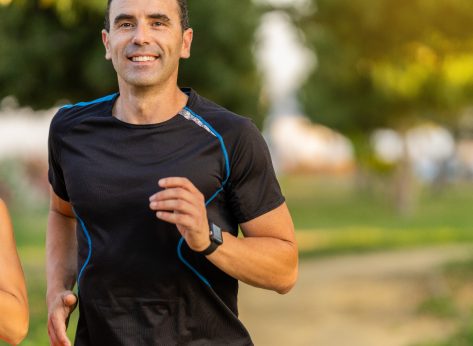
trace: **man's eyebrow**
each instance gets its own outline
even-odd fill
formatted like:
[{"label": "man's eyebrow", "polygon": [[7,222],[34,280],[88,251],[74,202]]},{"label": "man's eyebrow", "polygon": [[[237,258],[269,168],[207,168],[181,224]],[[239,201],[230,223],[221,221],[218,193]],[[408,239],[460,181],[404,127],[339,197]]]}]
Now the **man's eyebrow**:
[{"label": "man's eyebrow", "polygon": [[127,14],[120,14],[116,16],[114,20],[114,24],[116,24],[122,21],[127,20],[131,20],[135,19],[135,17],[131,15]]},{"label": "man's eyebrow", "polygon": [[160,20],[164,22],[170,22],[171,20],[166,14],[158,13],[154,13],[147,16],[148,18]]},{"label": "man's eyebrow", "polygon": [[[167,23],[171,21],[171,20],[166,14],[158,13],[152,13],[147,16],[148,18],[162,21]],[[129,20],[134,20],[135,18],[133,15],[127,14],[122,13],[122,14],[117,15],[114,20],[114,24],[116,24],[122,21],[126,20],[131,21]]]}]

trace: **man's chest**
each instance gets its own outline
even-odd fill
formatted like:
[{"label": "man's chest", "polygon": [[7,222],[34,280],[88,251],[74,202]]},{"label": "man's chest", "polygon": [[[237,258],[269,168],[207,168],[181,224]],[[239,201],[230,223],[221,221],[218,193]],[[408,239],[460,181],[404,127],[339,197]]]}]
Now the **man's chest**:
[{"label": "man's chest", "polygon": [[84,132],[78,131],[65,139],[61,157],[61,164],[67,189],[73,207],[101,208],[109,210],[127,207],[143,207],[147,205],[149,196],[158,191],[158,180],[165,177],[187,177],[208,199],[220,188],[224,177],[224,160],[218,140],[208,135],[189,131],[163,133],[158,131],[106,131]]}]

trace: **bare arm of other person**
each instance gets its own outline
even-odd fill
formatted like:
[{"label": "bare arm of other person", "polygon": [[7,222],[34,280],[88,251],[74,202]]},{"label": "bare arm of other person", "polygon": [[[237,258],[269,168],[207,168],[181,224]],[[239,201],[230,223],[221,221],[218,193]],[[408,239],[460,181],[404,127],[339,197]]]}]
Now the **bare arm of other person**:
[{"label": "bare arm of other person", "polygon": [[[278,207],[254,219],[240,225],[245,238],[238,238],[226,232],[223,233],[224,243],[214,252],[207,257],[212,263],[231,276],[253,286],[274,290],[281,294],[286,293],[293,287],[297,279],[298,267],[298,253],[291,216],[285,203]],[[204,198],[198,189],[186,178],[177,178],[173,177],[160,180],[159,184],[164,190],[153,195],[150,199],[150,209],[157,211],[157,217],[165,221],[175,224],[191,249],[195,251],[201,251],[207,248],[210,243],[208,222]]]},{"label": "bare arm of other person", "polygon": [[28,314],[28,306],[26,289],[24,277],[19,258],[17,253],[12,226],[6,206],[0,198],[0,338],[11,344],[16,345],[20,343],[27,334],[29,317]]},{"label": "bare arm of other person", "polygon": [[63,200],[51,189],[50,209],[49,213],[46,244],[47,303],[48,307],[48,333],[51,345],[56,346],[63,345],[65,346],[72,345],[66,334],[68,320],[70,315],[75,308],[77,303],[77,298],[72,291],[76,280],[77,254],[77,243],[75,230],[76,226],[76,219],[70,203]]}]

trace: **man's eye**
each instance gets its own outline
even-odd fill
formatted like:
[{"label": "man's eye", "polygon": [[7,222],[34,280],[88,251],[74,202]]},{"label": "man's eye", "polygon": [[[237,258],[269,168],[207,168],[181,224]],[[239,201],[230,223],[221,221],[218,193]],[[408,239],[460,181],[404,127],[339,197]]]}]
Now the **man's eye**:
[{"label": "man's eye", "polygon": [[153,25],[156,26],[163,26],[163,23],[158,21],[159,22],[154,22]]},{"label": "man's eye", "polygon": [[133,26],[132,23],[122,23],[120,26],[120,27],[125,28],[129,28]]}]

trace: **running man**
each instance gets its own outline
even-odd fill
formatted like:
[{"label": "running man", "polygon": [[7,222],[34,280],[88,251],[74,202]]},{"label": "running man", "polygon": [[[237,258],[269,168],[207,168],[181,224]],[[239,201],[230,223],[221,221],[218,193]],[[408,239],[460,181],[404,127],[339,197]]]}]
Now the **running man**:
[{"label": "running man", "polygon": [[[62,107],[51,122],[49,141],[49,178],[51,185],[51,202],[47,235],[47,274],[48,332],[52,346],[69,344],[66,329],[69,316],[78,302],[72,290],[77,282],[79,314],[75,345],[253,345],[250,336],[238,318],[237,297],[239,280],[254,286],[285,293],[294,286],[297,276],[297,251],[292,220],[276,179],[267,147],[260,133],[250,120],[232,113],[199,95],[193,89],[180,89],[177,84],[179,61],[190,57],[193,32],[189,25],[186,0],[109,0],[102,37],[107,59],[111,60],[117,73],[119,93],[88,102]],[[238,237],[239,226],[245,237]]]}]

